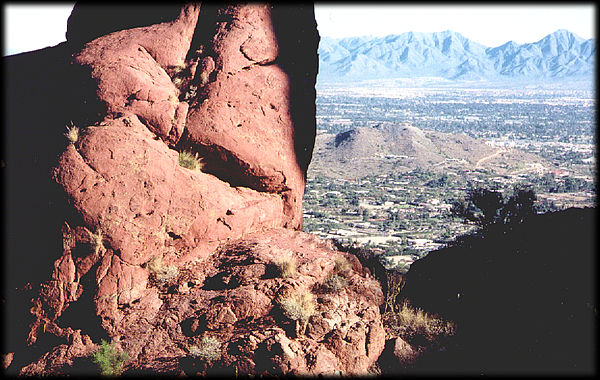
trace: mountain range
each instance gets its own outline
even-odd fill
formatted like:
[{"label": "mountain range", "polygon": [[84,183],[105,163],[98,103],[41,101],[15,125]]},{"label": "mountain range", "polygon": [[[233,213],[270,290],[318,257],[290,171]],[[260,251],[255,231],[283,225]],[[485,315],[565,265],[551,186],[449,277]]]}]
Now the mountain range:
[{"label": "mountain range", "polygon": [[336,39],[322,36],[319,48],[319,82],[357,81],[375,79],[438,77],[450,80],[479,80],[496,81],[509,79],[534,80],[553,78],[558,79],[593,79],[596,53],[595,39],[584,39],[564,29],[560,29],[533,43],[517,44],[512,40],[500,46],[490,48],[471,40],[456,32],[448,31],[430,33],[410,32],[382,37],[355,37]]}]

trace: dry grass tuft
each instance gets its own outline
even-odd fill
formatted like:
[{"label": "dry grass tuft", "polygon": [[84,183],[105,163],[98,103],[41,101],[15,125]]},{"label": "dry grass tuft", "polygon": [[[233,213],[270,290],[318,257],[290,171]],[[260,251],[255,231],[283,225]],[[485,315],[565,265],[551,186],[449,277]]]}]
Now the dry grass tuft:
[{"label": "dry grass tuft", "polygon": [[283,254],[281,258],[277,260],[273,263],[279,275],[283,278],[289,278],[293,276],[297,273],[297,263],[295,258],[290,252]]},{"label": "dry grass tuft", "polygon": [[205,165],[201,158],[199,158],[197,153],[193,154],[191,152],[183,151],[179,153],[178,164],[183,167],[192,170],[202,170]]},{"label": "dry grass tuft", "polygon": [[315,311],[315,302],[312,293],[305,291],[303,292],[294,294],[287,298],[281,299],[279,303],[284,314],[287,318],[298,321],[302,324],[306,324]]},{"label": "dry grass tuft", "polygon": [[348,281],[343,277],[337,274],[330,274],[325,280],[321,287],[322,290],[330,293],[334,293],[339,291],[344,288],[348,286]]},{"label": "dry grass tuft", "polygon": [[340,274],[344,274],[351,270],[352,268],[352,263],[347,259],[344,257],[339,257],[335,259],[335,265],[334,270],[335,272]]},{"label": "dry grass tuft", "polygon": [[64,135],[70,142],[74,144],[78,141],[79,135],[79,128],[77,127],[71,122],[70,124],[71,125],[66,127],[67,131]]},{"label": "dry grass tuft", "polygon": [[221,344],[215,337],[209,336],[205,336],[201,339],[199,344],[194,346],[190,346],[189,352],[193,356],[201,359],[209,363],[219,360],[221,356]]},{"label": "dry grass tuft", "polygon": [[100,249],[104,249],[103,240],[103,235],[100,229],[97,229],[95,233],[89,232],[90,244],[93,249],[95,254],[99,254]]},{"label": "dry grass tuft", "polygon": [[392,323],[392,328],[396,330],[403,339],[409,342],[420,336],[424,338],[430,343],[455,334],[455,325],[451,322],[437,318],[427,313],[420,309],[411,307],[405,302],[401,307],[399,311],[395,313],[387,313],[387,320]]},{"label": "dry grass tuft", "polygon": [[179,271],[177,267],[173,265],[167,265],[163,264],[163,258],[160,256],[154,256],[147,262],[146,266],[150,272],[156,280],[162,283],[166,283],[174,279],[179,275]]}]

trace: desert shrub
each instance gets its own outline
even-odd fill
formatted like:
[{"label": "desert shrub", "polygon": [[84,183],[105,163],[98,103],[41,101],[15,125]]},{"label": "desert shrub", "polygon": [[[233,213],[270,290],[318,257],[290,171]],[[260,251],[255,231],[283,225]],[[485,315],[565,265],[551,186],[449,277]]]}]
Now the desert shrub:
[{"label": "desert shrub", "polygon": [[306,291],[291,295],[290,297],[282,299],[279,302],[284,315],[290,319],[298,321],[304,325],[315,312],[315,302],[312,293]]},{"label": "desert shrub", "polygon": [[79,135],[79,128],[74,125],[71,123],[69,124],[71,125],[66,127],[67,131],[64,135],[70,142],[74,144],[78,141]]},{"label": "desert shrub", "polygon": [[205,71],[202,71],[200,74],[200,85],[203,86],[207,84],[209,80],[209,73]]},{"label": "desert shrub", "polygon": [[286,255],[273,263],[278,273],[282,278],[287,278],[291,277],[297,273],[297,265],[295,257],[290,255]]},{"label": "desert shrub", "polygon": [[404,339],[409,342],[413,341],[416,337],[421,337],[425,338],[427,342],[431,342],[438,341],[442,338],[454,335],[455,331],[455,327],[453,323],[433,316],[420,309],[411,307],[405,301],[396,313],[386,313],[386,319],[388,326],[394,330]]},{"label": "desert shrub", "polygon": [[178,268],[173,265],[167,265],[163,264],[163,260],[161,256],[155,256],[150,259],[146,265],[150,272],[158,282],[165,283],[170,281],[178,276],[179,272]]},{"label": "desert shrub", "polygon": [[213,362],[220,359],[221,355],[221,344],[215,337],[209,336],[205,336],[201,339],[199,344],[194,346],[190,346],[189,352],[193,356],[209,363]]},{"label": "desert shrub", "polygon": [[186,64],[184,63],[179,63],[179,64],[172,66],[172,71],[174,75],[177,75],[181,73],[186,68]]},{"label": "desert shrub", "polygon": [[387,276],[385,298],[385,307],[384,312],[392,312],[397,311],[398,306],[396,305],[396,301],[405,283],[404,277],[402,271],[394,270],[389,270],[386,274]]},{"label": "desert shrub", "polygon": [[337,274],[330,274],[325,280],[323,284],[321,285],[321,289],[327,292],[333,293],[338,291],[344,288],[348,285],[348,281],[343,277]]},{"label": "desert shrub", "polygon": [[103,248],[104,248],[103,241],[103,237],[102,233],[100,229],[98,229],[95,233],[89,232],[90,244],[96,255],[102,247]]},{"label": "desert shrub", "polygon": [[348,271],[352,269],[352,263],[351,263],[344,257],[337,257],[335,261],[335,265],[334,270],[336,273],[343,274],[347,273]]},{"label": "desert shrub", "polygon": [[379,256],[372,251],[366,248],[344,244],[343,242],[334,239],[334,244],[337,250],[352,254],[359,260],[360,264],[370,272],[372,276],[380,282],[384,295],[387,291],[387,271],[385,267],[381,262]]},{"label": "desert shrub", "polygon": [[523,188],[517,186],[513,188],[512,195],[504,197],[502,193],[498,191],[480,187],[469,190],[465,200],[453,202],[451,213],[453,216],[461,218],[468,222],[472,222],[484,228],[497,223],[505,224],[516,223],[521,223],[532,215],[536,215],[536,209],[535,202],[537,197],[532,189],[527,187]]},{"label": "desert shrub", "polygon": [[192,170],[201,170],[204,166],[203,160],[199,158],[197,153],[193,154],[191,152],[183,151],[179,153],[179,158],[178,162],[180,166]]},{"label": "desert shrub", "polygon": [[99,349],[92,354],[92,361],[99,366],[102,376],[117,376],[121,374],[123,369],[123,363],[129,359],[129,358],[126,352],[120,352],[119,354],[113,344],[109,344],[104,340],[102,340]]}]

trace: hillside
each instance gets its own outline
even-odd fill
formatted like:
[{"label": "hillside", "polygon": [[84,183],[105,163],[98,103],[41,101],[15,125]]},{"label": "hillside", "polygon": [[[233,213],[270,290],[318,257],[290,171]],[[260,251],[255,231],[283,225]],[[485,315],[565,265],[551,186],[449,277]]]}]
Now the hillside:
[{"label": "hillside", "polygon": [[405,285],[399,297],[409,299],[412,305],[457,322],[457,332],[453,347],[418,364],[414,370],[420,372],[496,374],[569,374],[588,375],[595,372],[597,315],[597,301],[595,288],[596,212],[595,208],[571,209],[534,216],[518,225],[494,225],[477,235],[462,237],[450,247],[438,250],[413,263],[405,278]]},{"label": "hillside", "polygon": [[333,177],[361,177],[367,175],[393,171],[402,172],[418,168],[436,171],[449,171],[455,169],[469,169],[484,168],[491,169],[499,173],[504,173],[524,167],[528,163],[546,163],[540,157],[526,153],[514,148],[494,148],[482,140],[473,138],[464,134],[449,134],[435,131],[423,130],[407,124],[381,124],[374,127],[360,127],[336,134],[321,133],[317,135],[313,157],[309,170],[314,174],[318,173]]},{"label": "hillside", "polygon": [[410,32],[382,37],[357,37],[337,39],[322,37],[319,49],[320,67],[319,82],[357,81],[371,79],[407,78],[426,77],[439,77],[451,80],[486,80],[490,81],[556,79],[554,80],[576,79],[592,80],[595,66],[595,39],[586,40],[566,30],[557,30],[538,41],[531,43],[520,44],[510,41],[498,47],[486,47],[452,31],[429,33]]}]

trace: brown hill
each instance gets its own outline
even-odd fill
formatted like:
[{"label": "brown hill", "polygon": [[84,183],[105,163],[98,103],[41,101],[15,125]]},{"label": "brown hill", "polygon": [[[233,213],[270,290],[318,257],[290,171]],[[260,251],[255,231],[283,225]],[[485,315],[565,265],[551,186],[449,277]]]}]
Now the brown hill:
[{"label": "brown hill", "polygon": [[396,125],[385,124],[372,127],[360,127],[336,134],[318,133],[316,139],[313,159],[310,166],[311,172],[336,177],[360,177],[372,174],[381,174],[392,171],[408,171],[417,168],[439,171],[460,168],[466,169],[485,168],[504,173],[522,167],[524,163],[546,163],[540,157],[512,148],[499,148],[491,146],[483,140],[473,138],[464,134],[450,134],[434,131],[424,130],[405,124]]}]

